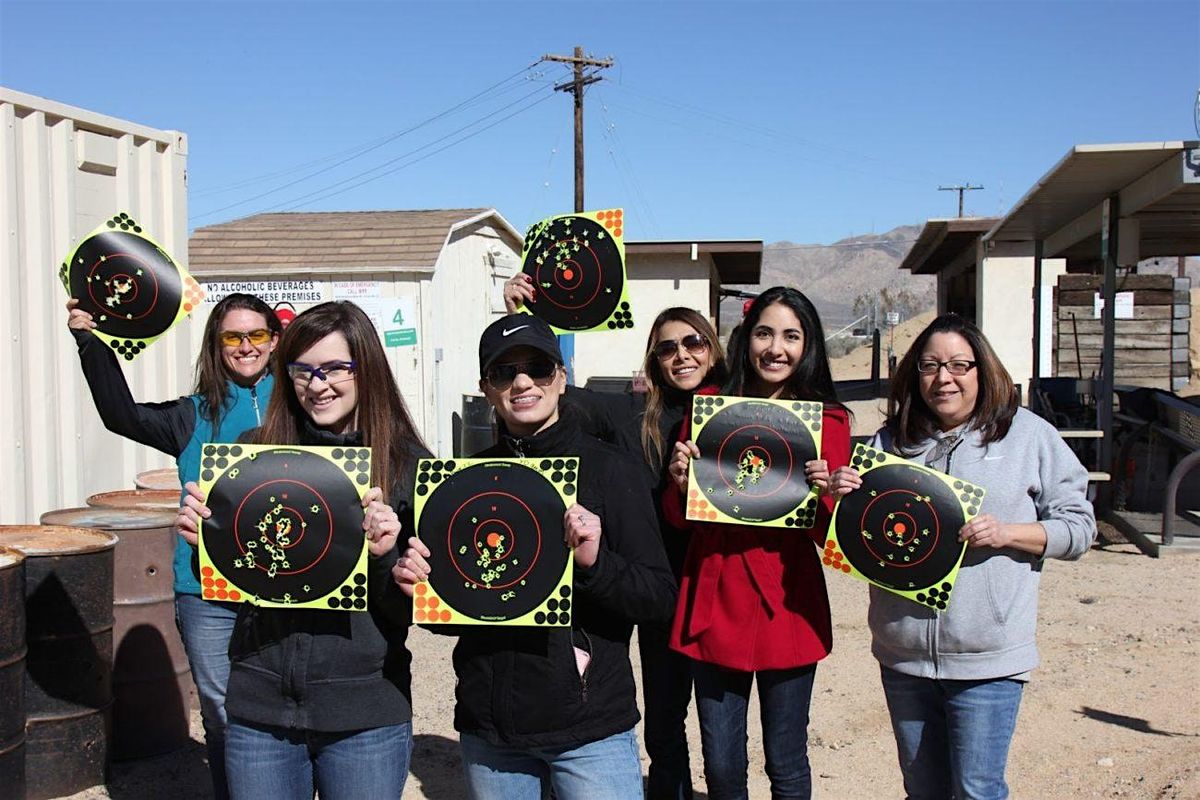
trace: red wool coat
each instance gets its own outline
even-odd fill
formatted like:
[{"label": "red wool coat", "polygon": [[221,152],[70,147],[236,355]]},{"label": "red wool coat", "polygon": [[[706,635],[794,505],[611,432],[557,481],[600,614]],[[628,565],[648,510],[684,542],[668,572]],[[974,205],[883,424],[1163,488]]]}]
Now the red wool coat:
[{"label": "red wool coat", "polygon": [[[693,659],[741,671],[789,669],[814,663],[828,655],[832,646],[830,610],[818,548],[823,547],[834,501],[828,494],[821,494],[814,528],[803,530],[685,521],[682,493],[670,486],[663,494],[663,509],[667,522],[691,534],[669,646]],[[850,451],[849,417],[844,409],[826,406],[823,415],[821,457],[827,461],[830,472],[848,463]],[[690,439],[690,418],[685,418],[679,441]]]}]

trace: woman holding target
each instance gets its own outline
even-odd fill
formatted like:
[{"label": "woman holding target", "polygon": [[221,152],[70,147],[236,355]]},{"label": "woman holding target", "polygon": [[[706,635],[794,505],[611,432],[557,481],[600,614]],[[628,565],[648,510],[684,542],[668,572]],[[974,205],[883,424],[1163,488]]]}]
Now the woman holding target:
[{"label": "woman holding target", "polygon": [[[672,526],[661,514],[661,497],[671,484],[666,469],[666,459],[690,408],[692,395],[703,386],[718,387],[727,377],[725,359],[715,331],[706,317],[691,308],[674,307],[663,310],[651,325],[643,365],[647,388],[646,394],[610,394],[567,386],[564,402],[579,409],[585,431],[645,461],[664,546],[676,583],[681,578],[688,539],[684,532]],[[646,791],[649,800],[686,800],[693,795],[685,722],[692,693],[691,660],[668,647],[670,624],[640,624],[638,642],[641,664],[645,746],[651,761]],[[510,314],[536,299],[533,279],[525,273],[518,273],[504,285],[504,298]]]},{"label": "woman holding target", "polygon": [[[1077,560],[1088,549],[1096,533],[1093,510],[1086,498],[1087,472],[1053,427],[1018,405],[1018,394],[1008,373],[977,326],[953,313],[937,317],[916,339],[893,376],[886,423],[871,445],[986,488],[981,512],[957,532],[967,546],[947,610],[939,612],[872,586],[869,616],[873,653],[879,662],[906,792],[910,798],[1007,798],[1005,767],[1023,688],[1038,660],[1035,638],[1039,578],[1046,558]],[[831,476],[831,492],[839,498],[861,488],[864,478],[847,465]]]},{"label": "woman holding target", "polygon": [[[76,341],[83,373],[102,421],[110,431],[175,457],[181,484],[199,479],[201,445],[206,442],[233,442],[243,432],[259,425],[274,383],[270,370],[271,358],[282,328],[273,310],[255,296],[234,292],[215,304],[203,332],[203,346],[195,364],[195,393],[166,403],[135,403],[113,350],[91,333],[97,326],[91,314],[77,307],[78,299],[68,300],[68,326]],[[227,797],[224,751],[226,720],[224,702],[229,673],[228,645],[236,614],[235,604],[202,601],[198,577],[193,570],[196,549],[181,538],[176,541],[173,564],[177,622],[199,697],[211,778],[216,798]]]},{"label": "woman holding target", "polygon": [[[829,603],[816,546],[822,545],[833,502],[822,495],[813,528],[803,531],[685,521],[682,498],[686,492],[690,460],[701,453],[690,437],[690,420],[686,418],[668,470],[678,490],[663,493],[664,511],[669,522],[691,532],[670,645],[693,660],[707,790],[713,799],[747,798],[746,720],[750,689],[757,679],[767,771],[773,798],[805,798],[811,796],[811,779],[807,753],[808,712],[817,661],[829,654],[832,641]],[[819,316],[809,300],[795,288],[775,287],[759,295],[747,310],[735,352],[731,352],[732,374],[722,393],[737,396],[819,401],[823,403],[821,456],[804,464],[809,482],[824,490],[831,469],[847,464],[849,456],[849,421],[847,412],[836,400]],[[704,389],[699,394],[716,394],[715,389]]]},{"label": "woman holding target", "polygon": [[[481,388],[501,420],[502,442],[475,456],[483,458],[578,456],[578,500],[567,508],[562,521],[563,538],[574,551],[571,627],[510,627],[468,626],[430,629],[459,636],[454,652],[456,683],[455,727],[459,734],[469,795],[476,800],[539,800],[549,785],[560,800],[625,800],[643,795],[636,732],[638,709],[628,646],[634,623],[666,622],[674,605],[675,585],[659,541],[649,490],[634,460],[582,432],[573,409],[559,406],[566,384],[561,352],[549,326],[539,318],[521,314],[503,317],[484,330],[479,345]],[[428,543],[414,537],[392,574],[407,594],[430,575]]]},{"label": "woman holding target", "polygon": [[[401,797],[412,749],[410,655],[405,645],[411,610],[408,600],[390,578],[399,531],[413,526],[411,502],[415,461],[427,455],[401,397],[374,326],[363,311],[348,301],[316,305],[297,316],[281,338],[275,386],[263,425],[242,439],[251,443],[372,448],[371,487],[363,499],[363,528],[369,543],[366,613],[240,606],[230,649],[232,666],[226,703],[229,721],[226,757],[230,790],[234,798],[311,797],[315,788],[322,798]],[[212,516],[199,487],[190,482],[178,523],[181,533],[195,545],[199,520]]]}]

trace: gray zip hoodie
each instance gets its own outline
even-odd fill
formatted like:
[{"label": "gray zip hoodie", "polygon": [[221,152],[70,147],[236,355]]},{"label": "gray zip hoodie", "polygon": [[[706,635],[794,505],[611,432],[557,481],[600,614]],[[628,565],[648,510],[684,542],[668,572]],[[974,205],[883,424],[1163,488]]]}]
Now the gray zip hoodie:
[{"label": "gray zip hoodie", "polygon": [[[908,599],[871,586],[868,620],[873,639],[872,652],[880,664],[905,674],[926,678],[972,680],[1012,677],[1023,680],[1038,661],[1035,638],[1039,582],[1044,558],[1076,560],[1086,552],[1097,535],[1093,507],[1086,498],[1087,472],[1053,426],[1025,409],[1018,409],[1006,438],[983,447],[978,430],[961,432],[961,440],[950,448],[944,434],[900,455],[922,464],[941,441],[943,454],[949,448],[949,464],[938,458],[946,472],[987,489],[980,513],[992,514],[1001,523],[1042,523],[1048,540],[1042,557],[1011,549],[970,548],[966,551],[947,609],[940,614]],[[897,451],[886,429],[878,431],[871,446],[893,453]]]}]

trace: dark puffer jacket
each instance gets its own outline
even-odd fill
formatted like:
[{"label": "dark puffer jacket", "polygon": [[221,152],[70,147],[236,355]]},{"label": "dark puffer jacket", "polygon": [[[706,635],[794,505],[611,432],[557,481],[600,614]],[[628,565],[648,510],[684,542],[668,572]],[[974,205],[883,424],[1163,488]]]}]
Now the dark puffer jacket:
[{"label": "dark puffer jacket", "polygon": [[[411,656],[405,644],[411,616],[411,603],[394,583],[389,570],[399,556],[395,547],[387,555],[368,558],[368,609],[365,613],[299,609],[261,608],[245,604],[240,608],[230,646],[231,668],[226,705],[228,716],[248,722],[293,729],[332,732],[361,730],[403,723],[411,719]],[[414,469],[401,472],[388,497],[401,519],[401,541],[413,530],[412,488]],[[358,433],[337,437],[306,424],[301,444],[321,446],[362,446]],[[410,448],[410,464],[415,467],[416,459],[429,455],[422,447]]]},{"label": "dark puffer jacket", "polygon": [[[523,747],[573,747],[631,729],[639,719],[628,647],[633,624],[670,620],[677,591],[658,535],[656,515],[643,474],[645,467],[604,443],[582,433],[573,413],[565,407],[560,421],[536,435],[523,439],[506,438],[477,457],[534,457],[569,454],[580,458],[578,503],[601,518],[602,532],[597,562],[590,568],[574,568],[574,628],[568,629],[501,627],[455,628],[460,638],[453,654],[457,678],[455,724],[457,731],[477,735],[496,745]],[[589,651],[592,658],[583,675],[578,673],[573,646]]]}]

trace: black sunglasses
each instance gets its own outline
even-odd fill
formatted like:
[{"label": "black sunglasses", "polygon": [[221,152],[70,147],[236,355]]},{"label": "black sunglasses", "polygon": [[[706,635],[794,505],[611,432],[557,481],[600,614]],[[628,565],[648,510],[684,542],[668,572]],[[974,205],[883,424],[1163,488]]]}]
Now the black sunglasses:
[{"label": "black sunglasses", "polygon": [[708,349],[709,345],[708,340],[700,334],[689,334],[677,340],[661,340],[654,346],[652,351],[657,359],[662,360],[673,357],[681,346],[689,353],[693,355],[699,355]]},{"label": "black sunglasses", "polygon": [[508,389],[519,374],[525,374],[539,386],[545,386],[552,382],[556,375],[558,364],[550,358],[536,358],[529,361],[521,362],[493,364],[488,368],[484,377],[488,384],[494,389],[500,391]]}]

